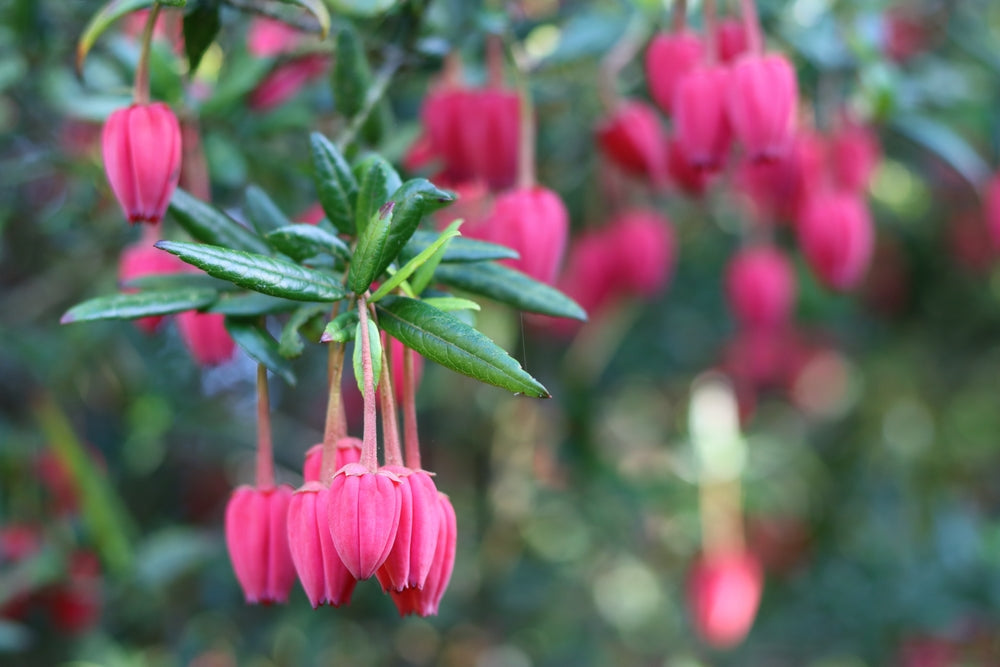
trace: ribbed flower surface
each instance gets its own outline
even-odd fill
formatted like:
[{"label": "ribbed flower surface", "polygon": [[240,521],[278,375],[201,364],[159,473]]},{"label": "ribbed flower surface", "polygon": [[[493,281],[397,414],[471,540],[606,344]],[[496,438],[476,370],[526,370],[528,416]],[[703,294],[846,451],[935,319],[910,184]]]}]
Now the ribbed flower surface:
[{"label": "ribbed flower surface", "polygon": [[225,517],[225,537],[232,565],[248,603],[285,603],[295,579],[295,572],[287,537],[287,514],[293,491],[288,485],[281,485],[264,491],[244,485],[235,489],[227,505]]},{"label": "ribbed flower surface", "polygon": [[[362,440],[352,437],[346,437],[336,441],[335,459],[333,467],[334,472],[338,471],[345,465],[349,463],[357,463],[360,459]],[[323,444],[319,443],[313,446],[307,451],[303,467],[304,482],[321,482]]]},{"label": "ribbed flower surface", "polygon": [[793,66],[785,56],[778,54],[757,55],[745,54],[732,65],[728,89],[727,105],[729,121],[736,137],[751,160],[775,160],[787,154],[795,133],[798,93],[797,81]]},{"label": "ribbed flower surface", "polygon": [[457,523],[454,508],[445,494],[438,493],[438,502],[441,524],[432,564],[426,581],[422,589],[408,587],[401,591],[389,591],[401,616],[416,614],[424,617],[437,614],[441,600],[449,584],[454,565],[457,540]]},{"label": "ribbed flower surface", "polygon": [[349,603],[355,586],[356,580],[343,564],[333,544],[328,521],[330,494],[329,488],[317,482],[308,482],[292,495],[288,510],[288,538],[292,559],[300,581],[313,607],[328,604],[336,607]]},{"label": "ribbed flower surface", "polygon": [[413,470],[400,466],[385,466],[387,470],[399,476],[401,482],[402,500],[399,527],[392,551],[377,575],[383,589],[400,591],[407,587],[423,588],[433,564],[441,523],[438,492],[430,474],[421,470]]},{"label": "ribbed flower surface", "polygon": [[348,464],[338,472],[331,483],[328,511],[328,522],[334,545],[344,564],[357,580],[369,579],[389,556],[398,530],[402,500],[400,484],[396,476],[388,472],[372,472],[360,464]]}]

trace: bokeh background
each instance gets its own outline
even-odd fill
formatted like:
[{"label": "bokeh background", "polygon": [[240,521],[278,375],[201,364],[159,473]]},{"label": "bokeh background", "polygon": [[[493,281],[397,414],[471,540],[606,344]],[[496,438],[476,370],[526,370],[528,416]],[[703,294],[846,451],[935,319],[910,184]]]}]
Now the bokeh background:
[{"label": "bokeh background", "polygon": [[[418,399],[426,462],[456,506],[460,533],[456,569],[438,618],[401,618],[372,582],[360,585],[349,608],[312,610],[298,588],[287,607],[246,607],[230,568],[222,536],[222,511],[231,488],[253,474],[255,364],[246,357],[203,371],[190,359],[172,323],[148,337],[125,321],[59,326],[59,316],[76,301],[115,291],[119,253],[140,232],[124,223],[102,172],[99,136],[101,119],[128,100],[136,43],[116,28],[101,37],[78,80],[73,74],[74,42],[99,2],[3,0],[0,14],[0,664],[226,665],[809,665],[818,667],[986,665],[1000,664],[1000,278],[980,196],[1000,149],[1000,4],[986,0],[905,2],[802,0],[758,3],[768,42],[794,59],[809,122],[828,128],[845,104],[873,127],[885,152],[867,195],[880,238],[875,263],[863,288],[844,295],[822,289],[797,253],[796,343],[780,351],[781,381],[741,396],[748,456],[743,478],[748,542],[766,565],[766,584],[758,617],[745,643],[716,652],[699,641],[686,610],[685,579],[700,546],[696,473],[687,422],[693,380],[722,361],[737,331],[722,299],[724,265],[738,243],[742,211],[722,188],[702,200],[634,187],[624,195],[669,215],[679,251],[669,286],[655,299],[625,301],[568,340],[540,331],[511,310],[486,304],[478,323],[554,394],[547,402],[518,398],[429,364]],[[484,79],[485,34],[507,30],[536,61],[530,80],[537,104],[539,179],[565,198],[576,233],[611,216],[592,128],[604,113],[597,89],[600,61],[628,31],[649,37],[669,16],[660,2],[526,0],[508,3],[438,0],[429,4],[420,40],[390,89],[386,133],[377,148],[398,163],[419,132],[419,105],[449,48],[461,49],[468,81]],[[225,6],[222,31],[199,72],[200,95],[183,86],[183,63],[163,41],[154,48],[153,96],[198,108],[213,201],[239,217],[246,185],[259,184],[292,216],[315,203],[307,159],[309,130],[335,133],[339,120],[326,76],[271,111],[251,110],[246,97],[264,74],[242,46],[249,17]],[[271,383],[279,478],[297,485],[304,450],[321,439],[326,356],[316,344],[297,362],[298,386]],[[377,18],[356,23],[375,62],[392,37]],[[641,51],[617,76],[621,92],[646,97]],[[692,24],[701,23],[700,3],[691,2]],[[180,229],[168,219],[163,233],[180,238]],[[792,248],[792,236],[779,228],[779,243]]]}]

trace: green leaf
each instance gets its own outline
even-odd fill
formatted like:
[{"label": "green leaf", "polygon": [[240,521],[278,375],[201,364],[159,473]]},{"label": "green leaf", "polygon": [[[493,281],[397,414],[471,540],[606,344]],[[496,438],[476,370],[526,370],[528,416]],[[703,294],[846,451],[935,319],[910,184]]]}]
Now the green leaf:
[{"label": "green leaf", "polygon": [[334,100],[338,111],[347,118],[352,118],[363,108],[365,96],[372,83],[372,74],[360,40],[354,30],[348,24],[338,32],[336,50],[336,59],[333,76],[333,86]]},{"label": "green leaf", "polygon": [[413,179],[403,184],[393,192],[390,199],[395,205],[393,220],[384,247],[382,260],[376,271],[376,276],[387,268],[414,234],[424,216],[454,201],[454,196],[449,192],[441,190],[425,179]]},{"label": "green leaf", "polygon": [[206,311],[228,315],[248,317],[284,312],[298,307],[298,302],[254,292],[248,292],[229,296],[223,295]]},{"label": "green leaf", "polygon": [[356,17],[371,17],[385,12],[397,5],[400,0],[325,0],[337,14],[347,14]]},{"label": "green leaf", "polygon": [[[143,9],[150,8],[155,4],[156,0],[109,0],[98,12],[94,14],[83,31],[78,41],[76,55],[76,68],[78,72],[82,71],[83,62],[96,40],[107,28],[124,15]],[[186,0],[161,0],[161,5],[184,7]]]},{"label": "green leaf", "polygon": [[236,343],[251,357],[285,380],[290,385],[295,385],[296,381],[290,362],[280,355],[277,343],[256,319],[225,317],[225,327]]},{"label": "green leaf", "polygon": [[395,296],[387,296],[376,305],[381,329],[427,358],[460,373],[489,384],[534,397],[549,397],[547,390],[502,349],[486,336],[452,316],[418,300]]},{"label": "green leaf", "polygon": [[214,40],[221,26],[218,6],[214,3],[201,3],[192,10],[186,13],[183,20],[183,28],[184,46],[189,65],[188,70],[189,76],[193,76],[197,69],[205,52]]},{"label": "green leaf", "polygon": [[281,2],[299,6],[312,13],[319,23],[321,30],[320,38],[325,40],[329,33],[331,18],[325,5],[319,0],[280,0]]},{"label": "green leaf", "polygon": [[479,311],[481,308],[479,304],[473,301],[467,299],[456,297],[430,297],[422,299],[425,304],[432,306],[442,311],[447,312],[466,310]]},{"label": "green leaf", "polygon": [[178,256],[184,261],[200,268],[210,275],[229,281],[243,288],[269,295],[301,301],[331,302],[344,298],[346,294],[338,280],[332,276],[306,268],[282,259],[209,245],[179,242],[159,241],[156,246]]},{"label": "green leaf", "polygon": [[286,358],[295,358],[301,355],[304,349],[304,342],[300,333],[300,329],[313,319],[323,315],[329,311],[329,306],[325,304],[314,304],[302,306],[292,314],[282,331],[279,342],[279,353]]},{"label": "green leaf", "polygon": [[178,187],[174,193],[169,206],[169,211],[181,226],[195,239],[205,243],[254,252],[270,253],[269,247],[256,235],[212,206],[199,200]]},{"label": "green leaf", "polygon": [[413,258],[386,280],[370,298],[370,302],[374,303],[382,297],[388,294],[436,255],[440,256],[451,239],[460,235],[458,229],[462,221],[458,219],[439,235],[436,242],[427,247],[420,254]]},{"label": "green leaf", "polygon": [[388,232],[392,220],[394,204],[390,202],[377,212],[373,221],[366,225],[358,240],[348,273],[348,286],[357,294],[361,294],[368,289],[372,282],[378,275],[376,269],[381,261]]},{"label": "green leaf", "polygon": [[286,225],[267,234],[264,238],[272,247],[294,259],[300,261],[324,254],[335,255],[347,260],[350,256],[350,251],[347,245],[336,236],[315,225],[303,223]]},{"label": "green leaf", "polygon": [[914,142],[935,154],[953,168],[976,188],[988,179],[991,172],[989,167],[970,144],[959,134],[949,126],[928,117],[909,115],[895,119],[892,127]]},{"label": "green leaf", "polygon": [[253,184],[247,188],[245,195],[245,210],[248,218],[260,235],[265,235],[275,230],[293,224],[263,190]]},{"label": "green leaf", "polygon": [[340,231],[349,235],[355,235],[355,208],[359,187],[351,169],[340,150],[322,134],[313,133],[310,138],[314,180],[319,201],[329,221]]},{"label": "green leaf", "polygon": [[[461,237],[452,240],[448,245],[442,259],[443,263],[462,263],[506,259],[518,259],[519,255],[516,250],[504,246],[481,241],[465,237]],[[437,239],[439,233],[427,230],[417,230],[405,245],[400,254],[404,258],[409,258],[415,256]]]},{"label": "green leaf", "polygon": [[360,186],[355,213],[355,227],[359,237],[365,234],[365,226],[371,222],[375,215],[386,203],[390,197],[402,184],[399,175],[387,161],[380,156],[371,154],[354,168],[360,173]]},{"label": "green leaf", "polygon": [[203,308],[213,303],[218,298],[218,293],[215,289],[195,288],[182,288],[170,290],[143,292],[128,294],[117,294],[95,298],[81,303],[73,307],[64,314],[60,320],[61,324],[107,319],[131,319],[149,316],[163,315]]},{"label": "green leaf", "polygon": [[435,279],[447,285],[510,305],[524,311],[559,317],[564,317],[584,321],[588,318],[586,312],[574,301],[555,288],[540,282],[516,270],[493,263],[440,265],[435,272]]},{"label": "green leaf", "polygon": [[217,291],[232,291],[238,289],[229,282],[220,280],[199,272],[183,272],[169,274],[147,275],[131,279],[121,283],[120,288],[129,289],[159,291],[192,288],[213,289]]},{"label": "green leaf", "polygon": [[321,337],[319,342],[327,342],[346,343],[353,339],[354,334],[359,318],[357,310],[351,310],[340,314],[327,324]]},{"label": "green leaf", "polygon": [[[378,388],[382,367],[383,357],[382,353],[381,338],[378,328],[370,318],[367,322],[375,388]],[[363,351],[361,325],[360,321],[356,324],[353,358],[353,367],[359,390],[364,396],[364,380],[362,363]]]}]

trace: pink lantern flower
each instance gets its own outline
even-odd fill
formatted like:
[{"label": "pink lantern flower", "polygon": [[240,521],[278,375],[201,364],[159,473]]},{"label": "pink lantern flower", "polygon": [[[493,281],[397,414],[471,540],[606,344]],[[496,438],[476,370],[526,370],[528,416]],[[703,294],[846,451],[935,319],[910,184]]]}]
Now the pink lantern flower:
[{"label": "pink lantern flower", "polygon": [[316,481],[308,481],[292,495],[288,508],[288,529],[287,538],[296,573],[314,609],[325,603],[335,607],[349,603],[357,581],[343,563],[334,546],[328,520],[330,499],[330,489]]},{"label": "pink lantern flower", "polygon": [[716,38],[719,60],[726,64],[731,64],[743,54],[748,51],[748,40],[744,22],[735,18],[727,18],[718,23],[716,30]]},{"label": "pink lantern flower", "polygon": [[668,218],[652,210],[634,209],[618,215],[609,225],[610,245],[615,255],[617,283],[624,292],[646,297],[653,297],[664,289],[673,271],[676,247],[671,223]]},{"label": "pink lantern flower", "polygon": [[236,349],[235,342],[225,328],[223,315],[215,313],[202,313],[195,311],[185,311],[177,314],[176,321],[181,337],[197,363],[202,366],[214,366],[224,363],[232,358]]},{"label": "pink lantern flower", "polygon": [[873,175],[881,159],[881,150],[877,137],[871,128],[846,119],[829,140],[829,153],[830,165],[834,183],[839,187],[848,191],[862,193],[866,191]]},{"label": "pink lantern flower", "polygon": [[667,167],[670,180],[682,192],[692,197],[699,197],[704,194],[708,184],[710,174],[704,170],[694,166],[682,147],[675,137],[667,141]]},{"label": "pink lantern flower", "polygon": [[765,161],[777,159],[787,154],[795,132],[798,95],[797,81],[794,69],[786,57],[779,54],[760,55],[746,54],[733,64],[728,90],[727,105],[729,121],[736,136],[751,160]]},{"label": "pink lantern flower", "polygon": [[[333,466],[334,471],[340,470],[346,464],[359,462],[362,442],[359,438],[346,437],[336,441],[335,460]],[[304,482],[321,482],[321,476],[323,448],[323,443],[312,446],[306,453],[303,469]]]},{"label": "pink lantern flower", "polygon": [[244,485],[235,489],[227,505],[225,517],[225,530],[227,546],[234,571],[249,604],[285,603],[295,579],[295,570],[289,548],[287,522],[288,510],[293,491],[290,486],[282,485],[266,489],[259,489]]},{"label": "pink lantern flower", "polygon": [[253,18],[247,32],[246,43],[247,51],[252,55],[259,58],[271,57],[292,51],[303,41],[304,33],[282,21],[263,17]]},{"label": "pink lantern flower", "polygon": [[370,578],[385,562],[391,552],[398,529],[402,502],[401,483],[396,475],[385,470],[371,471],[360,463],[351,463],[340,469],[331,482],[328,512],[328,524],[336,550],[344,564],[355,579],[362,580]]},{"label": "pink lantern flower", "polygon": [[181,133],[177,118],[167,105],[158,102],[150,104],[136,104],[113,112],[105,124],[102,135],[102,152],[108,181],[129,222],[158,222],[164,214],[179,180],[181,165]]},{"label": "pink lantern flower", "polygon": [[430,474],[422,470],[412,470],[403,466],[386,466],[384,469],[396,474],[401,481],[402,499],[399,526],[392,549],[386,561],[376,574],[379,581],[385,591],[400,591],[408,587],[420,589],[424,587],[433,563],[441,524],[438,492]]},{"label": "pink lantern flower", "polygon": [[693,567],[688,580],[688,600],[695,629],[705,642],[717,648],[729,648],[741,643],[750,630],[756,615],[762,593],[764,580],[762,568],[756,557],[749,553],[731,553],[703,557]]},{"label": "pink lantern flower", "polygon": [[251,109],[260,112],[268,111],[277,107],[286,102],[310,82],[323,76],[330,67],[330,57],[320,54],[312,54],[299,57],[279,65],[269,72],[250,94],[248,104]]},{"label": "pink lantern flower", "polygon": [[[187,265],[174,255],[160,250],[150,245],[140,243],[125,247],[119,259],[119,268],[118,275],[120,283],[125,283],[131,280],[145,276],[158,275],[166,275],[180,273],[188,270]],[[166,316],[152,316],[135,319],[135,325],[146,334],[152,334]],[[136,292],[135,288],[126,288],[125,292]]]},{"label": "pink lantern flower", "polygon": [[873,253],[875,237],[873,224],[864,201],[855,195],[839,193],[823,193],[811,197],[804,207],[798,223],[798,239],[804,254],[810,266],[822,283],[835,290],[849,290],[859,285],[864,277]]},{"label": "pink lantern flower", "polygon": [[702,62],[704,49],[700,37],[690,30],[683,30],[673,34],[662,32],[653,38],[646,52],[645,61],[646,80],[652,97],[660,109],[669,115],[674,112],[674,95],[680,81]]},{"label": "pink lantern flower", "polygon": [[788,322],[795,298],[795,279],[793,267],[781,252],[771,246],[759,246],[741,250],[731,259],[726,274],[726,290],[730,308],[738,322],[746,328],[775,328]]},{"label": "pink lantern flower", "polygon": [[649,179],[653,184],[660,186],[664,184],[667,170],[666,140],[656,112],[652,107],[639,101],[632,100],[623,102],[613,114],[598,125],[595,132],[598,145],[605,156],[628,174]]},{"label": "pink lantern flower", "polygon": [[441,528],[439,531],[432,564],[426,581],[422,589],[409,587],[399,591],[389,591],[401,616],[416,614],[425,617],[437,614],[441,600],[449,584],[455,561],[457,538],[457,525],[455,511],[448,497],[442,493],[438,493]]},{"label": "pink lantern flower", "polygon": [[726,97],[730,79],[729,69],[721,66],[705,66],[693,70],[678,83],[675,93],[673,107],[675,124],[676,140],[682,153],[687,156],[690,164],[702,170],[717,171],[723,164],[731,142],[731,130],[726,111]]}]

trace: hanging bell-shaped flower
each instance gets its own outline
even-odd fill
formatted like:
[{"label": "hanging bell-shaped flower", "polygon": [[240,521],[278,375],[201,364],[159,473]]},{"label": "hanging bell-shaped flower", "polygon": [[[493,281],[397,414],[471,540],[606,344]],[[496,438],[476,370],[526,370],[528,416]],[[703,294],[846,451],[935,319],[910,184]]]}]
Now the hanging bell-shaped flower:
[{"label": "hanging bell-shaped flower", "polygon": [[259,489],[248,486],[241,486],[235,489],[226,507],[225,520],[225,537],[232,565],[248,603],[285,603],[296,578],[287,537],[287,514],[293,491],[290,486],[281,485],[267,489]]}]

